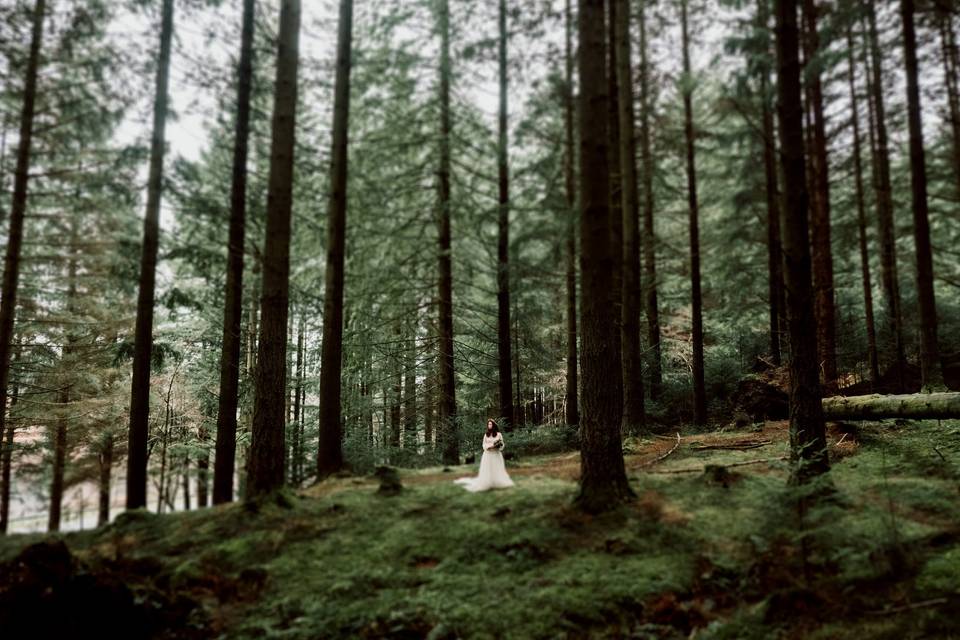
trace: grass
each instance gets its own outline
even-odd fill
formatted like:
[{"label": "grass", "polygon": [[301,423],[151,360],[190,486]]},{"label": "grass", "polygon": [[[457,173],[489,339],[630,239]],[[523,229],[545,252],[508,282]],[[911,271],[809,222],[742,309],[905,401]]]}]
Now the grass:
[{"label": "grass", "polygon": [[[178,594],[192,602],[191,618],[211,637],[251,638],[400,637],[526,638],[589,637],[701,638],[960,638],[953,613],[960,601],[960,431],[951,425],[890,423],[848,432],[833,464],[831,498],[798,516],[802,495],[786,485],[786,463],[776,462],[730,468],[726,486],[701,473],[672,471],[778,457],[786,452],[783,425],[772,424],[757,432],[691,435],[667,458],[656,460],[676,444],[666,439],[635,441],[626,462],[638,499],[609,514],[588,517],[572,508],[578,459],[571,452],[526,458],[510,465],[518,486],[508,491],[469,495],[450,481],[473,470],[468,466],[445,474],[438,468],[402,472],[405,489],[398,497],[378,497],[372,477],[335,479],[290,498],[290,507],[268,504],[254,510],[240,504],[160,517],[130,513],[104,529],[62,536],[75,554],[90,566],[123,573],[136,592]],[[0,560],[7,560],[41,536],[13,536],[0,540]],[[770,443],[747,451],[693,448],[753,441]],[[832,430],[831,444],[844,436]]]}]

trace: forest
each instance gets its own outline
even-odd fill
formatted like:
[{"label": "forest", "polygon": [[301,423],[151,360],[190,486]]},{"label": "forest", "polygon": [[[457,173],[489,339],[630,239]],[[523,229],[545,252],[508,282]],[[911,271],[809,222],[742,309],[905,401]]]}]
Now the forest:
[{"label": "forest", "polygon": [[[0,299],[0,630],[4,639],[91,633],[110,638],[960,638],[960,165],[960,2],[938,0],[0,0],[0,235],[4,260]],[[454,484],[494,459],[505,462],[513,487],[475,494]],[[502,431],[502,452],[485,445],[488,419]]]}]

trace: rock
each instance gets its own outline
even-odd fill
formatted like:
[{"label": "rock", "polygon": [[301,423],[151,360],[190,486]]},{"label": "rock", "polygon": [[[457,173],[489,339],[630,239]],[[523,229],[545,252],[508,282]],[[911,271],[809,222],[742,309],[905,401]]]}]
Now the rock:
[{"label": "rock", "polygon": [[387,466],[378,466],[373,475],[380,480],[380,484],[377,494],[385,496],[394,496],[399,495],[403,488],[400,479],[399,474],[396,468]]},{"label": "rock", "polygon": [[761,422],[768,419],[775,420],[787,419],[789,415],[789,398],[786,392],[771,384],[755,378],[745,378],[739,382],[733,397],[733,404],[735,408],[735,415],[744,414],[748,419],[743,426],[752,422]]}]

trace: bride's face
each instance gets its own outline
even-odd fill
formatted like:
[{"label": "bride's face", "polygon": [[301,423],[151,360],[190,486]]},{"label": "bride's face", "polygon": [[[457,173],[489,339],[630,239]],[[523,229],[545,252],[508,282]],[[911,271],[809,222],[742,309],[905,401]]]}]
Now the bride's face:
[{"label": "bride's face", "polygon": [[488,432],[492,430],[494,424],[492,420],[489,420],[486,428]]}]

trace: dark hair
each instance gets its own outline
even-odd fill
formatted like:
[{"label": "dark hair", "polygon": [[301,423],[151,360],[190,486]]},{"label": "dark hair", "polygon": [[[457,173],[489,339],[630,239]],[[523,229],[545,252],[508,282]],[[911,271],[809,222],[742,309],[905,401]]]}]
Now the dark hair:
[{"label": "dark hair", "polygon": [[493,426],[491,431],[492,435],[497,435],[499,432],[499,428],[495,420],[491,418],[488,418],[488,427],[491,422]]}]

